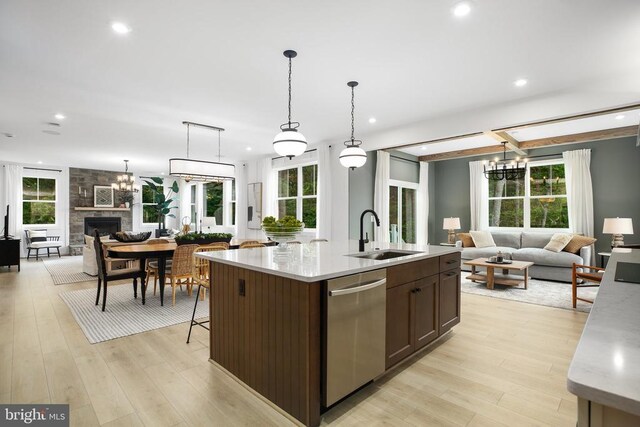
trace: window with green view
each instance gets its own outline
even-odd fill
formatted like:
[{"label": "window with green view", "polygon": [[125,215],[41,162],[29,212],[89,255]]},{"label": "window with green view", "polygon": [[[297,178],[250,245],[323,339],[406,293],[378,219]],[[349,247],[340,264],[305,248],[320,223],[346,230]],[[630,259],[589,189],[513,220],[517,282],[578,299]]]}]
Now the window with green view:
[{"label": "window with green view", "polygon": [[317,225],[317,187],[318,171],[317,164],[312,164],[278,171],[278,192],[277,196],[278,210],[278,218],[288,215],[293,216],[302,221],[307,229],[315,229]]},{"label": "window with green view", "polygon": [[52,225],[56,223],[56,179],[50,178],[23,177],[23,186],[22,190],[23,206],[23,225]]}]

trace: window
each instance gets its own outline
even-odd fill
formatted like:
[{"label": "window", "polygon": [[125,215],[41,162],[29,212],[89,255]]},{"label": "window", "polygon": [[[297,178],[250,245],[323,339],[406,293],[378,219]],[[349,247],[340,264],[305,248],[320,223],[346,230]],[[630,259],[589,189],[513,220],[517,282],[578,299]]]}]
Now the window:
[{"label": "window", "polygon": [[22,194],[23,202],[23,225],[54,225],[56,222],[56,179],[49,178],[23,177],[23,190]]},{"label": "window", "polygon": [[416,201],[418,184],[409,182],[391,180],[389,190],[389,222],[391,229],[391,241],[395,242],[416,243]]},{"label": "window", "polygon": [[526,177],[521,180],[509,181],[489,181],[489,227],[561,229],[568,229],[569,225],[564,164],[561,161],[531,163],[528,168]]},{"label": "window", "polygon": [[204,217],[215,218],[215,225],[224,225],[224,182],[213,182],[204,184],[204,198],[203,202],[204,206]]},{"label": "window", "polygon": [[[156,208],[156,204],[154,198],[154,193],[148,185],[144,184],[142,186],[142,205],[143,223],[148,224],[157,224],[158,220]],[[157,187],[162,189],[164,193],[164,187]]]},{"label": "window", "polygon": [[288,215],[293,216],[305,223],[305,229],[315,229],[317,221],[317,183],[318,173],[317,164],[311,164],[278,171],[278,194],[277,198],[278,206],[278,218]]},{"label": "window", "polygon": [[197,212],[197,189],[196,185],[190,185],[189,190],[190,188],[190,200],[189,204],[190,208],[190,223],[195,224],[197,220],[196,216]]},{"label": "window", "polygon": [[236,181],[232,179],[231,186],[231,196],[230,205],[231,225],[236,225]]}]

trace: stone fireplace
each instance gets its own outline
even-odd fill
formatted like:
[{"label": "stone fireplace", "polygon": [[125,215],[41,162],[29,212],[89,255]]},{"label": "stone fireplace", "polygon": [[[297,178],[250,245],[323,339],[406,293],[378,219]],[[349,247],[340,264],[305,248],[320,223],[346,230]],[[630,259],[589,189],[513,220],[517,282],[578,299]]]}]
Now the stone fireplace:
[{"label": "stone fireplace", "polygon": [[107,235],[121,231],[121,224],[122,222],[121,217],[84,217],[84,235],[94,235],[96,229],[99,231],[100,235]]}]

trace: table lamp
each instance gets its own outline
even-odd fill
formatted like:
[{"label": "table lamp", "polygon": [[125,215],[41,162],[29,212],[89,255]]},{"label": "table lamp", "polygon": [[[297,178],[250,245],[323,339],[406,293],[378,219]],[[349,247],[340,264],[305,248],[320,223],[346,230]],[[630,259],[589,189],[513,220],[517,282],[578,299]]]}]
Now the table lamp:
[{"label": "table lamp", "polygon": [[453,244],[455,243],[455,230],[461,228],[460,223],[460,218],[449,217],[451,218],[443,218],[443,229],[448,231],[448,243]]},{"label": "table lamp", "polygon": [[624,245],[623,238],[623,234],[633,234],[632,218],[605,218],[603,228],[603,234],[613,234],[611,245],[612,248]]}]

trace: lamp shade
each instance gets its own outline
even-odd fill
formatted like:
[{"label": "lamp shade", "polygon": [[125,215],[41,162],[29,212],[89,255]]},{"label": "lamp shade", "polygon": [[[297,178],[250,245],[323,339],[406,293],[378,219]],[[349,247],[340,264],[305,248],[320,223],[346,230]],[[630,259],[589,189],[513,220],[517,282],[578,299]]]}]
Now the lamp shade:
[{"label": "lamp shade", "polygon": [[460,219],[455,217],[451,217],[449,218],[444,218],[443,221],[443,229],[446,230],[451,230],[460,229],[461,227],[460,223]]},{"label": "lamp shade", "polygon": [[303,154],[306,150],[307,146],[307,142],[304,136],[299,132],[294,129],[286,128],[282,132],[278,133],[274,139],[273,144],[274,151],[281,156],[287,157],[291,158]]},{"label": "lamp shade", "polygon": [[361,148],[357,146],[348,146],[343,149],[339,156],[340,164],[345,167],[354,169],[362,166],[366,163],[367,157],[366,152]]},{"label": "lamp shade", "polygon": [[632,218],[605,218],[603,228],[603,234],[633,234]]},{"label": "lamp shade", "polygon": [[186,181],[218,181],[231,179],[235,179],[235,166],[231,164],[179,158],[172,158],[169,165],[170,175],[182,178]]}]

